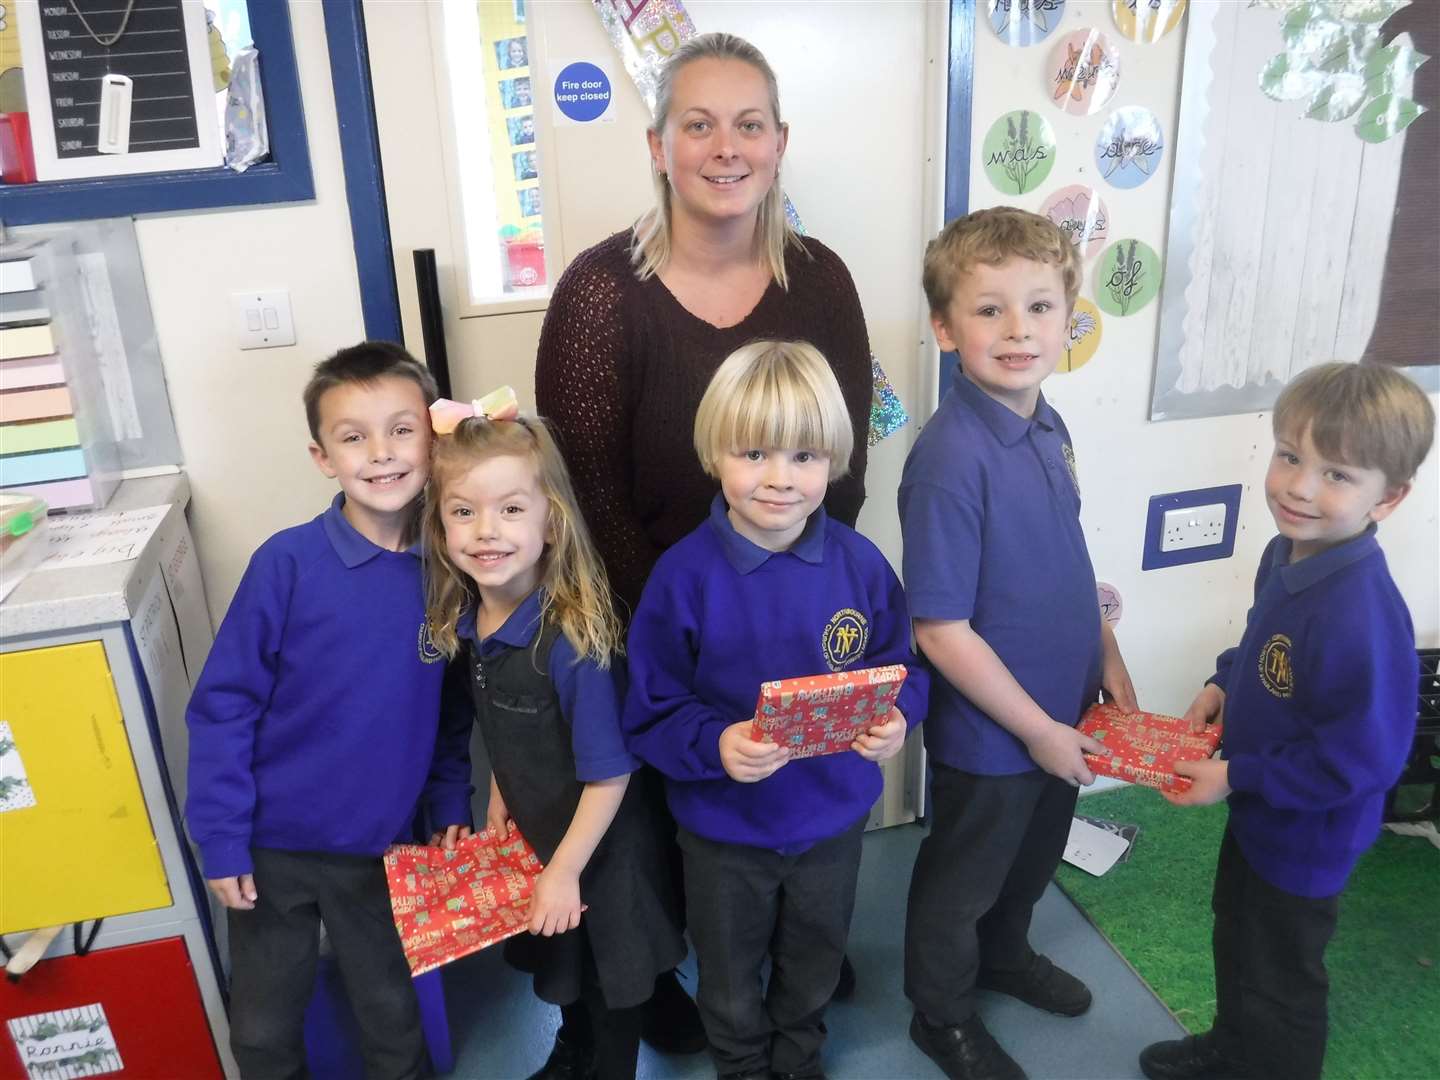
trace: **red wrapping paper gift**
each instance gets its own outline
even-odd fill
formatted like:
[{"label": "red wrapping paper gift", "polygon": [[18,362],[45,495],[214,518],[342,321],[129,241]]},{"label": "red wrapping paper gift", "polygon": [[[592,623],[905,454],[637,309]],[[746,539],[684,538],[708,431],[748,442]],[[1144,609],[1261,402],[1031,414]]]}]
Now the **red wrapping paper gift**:
[{"label": "red wrapping paper gift", "polygon": [[543,869],[539,860],[512,822],[508,837],[501,839],[488,829],[458,842],[453,850],[421,845],[394,845],[386,851],[384,861],[395,924],[413,975],[417,975],[526,931],[535,879]]},{"label": "red wrapping paper gift", "polygon": [[1191,781],[1174,773],[1174,762],[1185,760],[1201,760],[1211,757],[1220,741],[1223,725],[1213,723],[1200,733],[1192,733],[1183,718],[1143,712],[1127,713],[1113,703],[1092,705],[1081,720],[1078,730],[1106,744],[1108,754],[1085,754],[1085,761],[1096,774],[1119,778],[1168,792],[1183,792],[1191,786]]},{"label": "red wrapping paper gift", "polygon": [[762,684],[753,721],[752,738],[759,742],[768,735],[775,743],[790,747],[792,760],[847,751],[858,735],[887,720],[908,671],[903,665],[893,665],[766,682]]}]

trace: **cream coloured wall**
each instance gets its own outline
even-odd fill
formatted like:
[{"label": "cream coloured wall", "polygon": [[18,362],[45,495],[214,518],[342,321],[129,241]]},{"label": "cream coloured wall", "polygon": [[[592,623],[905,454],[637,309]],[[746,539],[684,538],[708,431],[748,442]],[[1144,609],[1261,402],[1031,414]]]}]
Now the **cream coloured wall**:
[{"label": "cream coloured wall", "polygon": [[[178,433],[193,494],[191,520],[214,623],[218,625],[254,547],[276,530],[308,519],[324,508],[335,489],[309,462],[301,392],[312,364],[364,335],[321,4],[295,2],[290,9],[316,192],[314,203],[148,216],[137,219],[136,229]],[[295,320],[296,345],[263,350],[239,351],[229,305],[230,293],[254,288],[288,288]]]}]

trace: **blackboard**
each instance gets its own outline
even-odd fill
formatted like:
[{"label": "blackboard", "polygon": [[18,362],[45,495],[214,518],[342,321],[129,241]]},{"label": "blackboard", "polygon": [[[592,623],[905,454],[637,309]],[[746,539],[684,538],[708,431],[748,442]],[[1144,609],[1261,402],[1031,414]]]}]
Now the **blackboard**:
[{"label": "blackboard", "polygon": [[[126,19],[127,0],[41,0],[39,8],[49,104],[58,160],[97,156],[101,78],[107,74],[123,74],[133,80],[129,152],[134,153],[191,149],[200,146],[182,0],[136,0]],[[122,27],[125,32],[110,46],[101,45]]]}]

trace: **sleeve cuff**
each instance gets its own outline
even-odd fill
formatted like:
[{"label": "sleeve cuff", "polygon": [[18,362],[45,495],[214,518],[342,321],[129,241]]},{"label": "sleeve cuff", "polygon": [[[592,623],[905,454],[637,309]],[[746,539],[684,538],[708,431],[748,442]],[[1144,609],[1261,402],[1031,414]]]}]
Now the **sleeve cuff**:
[{"label": "sleeve cuff", "polygon": [[721,776],[726,775],[719,751],[719,740],[724,730],[731,725],[721,718],[702,723],[698,732],[695,744],[696,755],[706,768]]},{"label": "sleeve cuff", "polygon": [[582,783],[596,782],[629,775],[637,770],[641,764],[640,760],[627,753],[614,755],[607,758],[582,760],[576,760],[576,779]]},{"label": "sleeve cuff", "polygon": [[1227,777],[1230,788],[1235,791],[1258,793],[1261,787],[1263,762],[1257,755],[1243,754],[1233,759],[1228,759]]},{"label": "sleeve cuff", "polygon": [[213,880],[253,873],[253,862],[248,838],[232,838],[221,839],[200,845],[201,860],[206,880]]},{"label": "sleeve cuff", "polygon": [[472,825],[472,817],[469,793],[457,793],[431,798],[427,804],[431,827],[438,830],[453,825]]}]

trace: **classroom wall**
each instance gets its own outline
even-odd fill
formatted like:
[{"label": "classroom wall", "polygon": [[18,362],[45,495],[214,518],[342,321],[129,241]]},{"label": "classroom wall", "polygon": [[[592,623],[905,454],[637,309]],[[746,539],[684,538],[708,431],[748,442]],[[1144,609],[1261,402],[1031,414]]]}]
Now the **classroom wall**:
[{"label": "classroom wall", "polygon": [[[222,616],[252,550],[266,535],[321,510],[334,489],[309,463],[298,395],[313,361],[363,334],[322,14],[319,4],[290,5],[317,192],[313,204],[143,217],[137,227],[178,430],[194,493],[192,519],[214,618]],[[1101,353],[1080,371],[1055,377],[1047,389],[1075,437],[1085,504],[1084,519],[1098,576],[1120,588],[1126,607],[1118,632],[1145,706],[1181,710],[1220,649],[1239,636],[1258,554],[1273,531],[1259,488],[1269,451],[1269,413],[1157,424],[1147,422],[1159,304],[1129,319],[1106,319]],[[794,3],[760,5],[694,0],[688,6],[702,29],[722,26],[752,37],[775,61],[793,134],[786,182],[809,229],[839,251],[855,274],[875,347],[913,413],[927,412],[935,368],[918,294],[918,262],[924,239],[938,218],[937,56],[943,69],[944,4],[840,5],[816,17],[817,6]],[[1235,556],[1227,560],[1141,573],[1139,568],[1145,506],[1151,494],[1231,482],[1246,484]],[[1420,643],[1440,646],[1440,589],[1434,548],[1440,520],[1440,467],[1431,456],[1409,501],[1382,531],[1381,540],[1414,614]],[[989,123],[1013,107],[1045,108],[1037,58],[1001,44],[982,19],[976,39],[973,163]],[[1124,73],[1114,104],[1146,103],[1172,132],[1178,103],[1180,31],[1149,47],[1122,42]],[[297,346],[241,353],[234,343],[227,295],[254,287],[289,287],[296,316]],[[892,496],[915,426],[882,445],[872,460],[862,527],[897,564],[900,549]],[[1117,223],[1162,251],[1168,210],[1168,170],[1134,191],[1110,197]],[[1039,192],[1015,200],[1036,209],[1047,192],[1088,175],[1066,170],[1089,164],[1098,117],[1070,119],[1053,110],[1059,143],[1059,163]],[[1064,28],[1111,27],[1108,2],[1070,0]],[[1003,201],[976,166],[970,185],[972,207]],[[639,133],[611,131],[616,144],[636,153]]]},{"label": "classroom wall", "polygon": [[[148,216],[137,219],[136,229],[180,443],[193,494],[190,516],[213,620],[218,625],[254,547],[277,529],[312,518],[326,506],[336,487],[310,464],[300,394],[314,361],[364,335],[321,4],[297,2],[290,11],[316,191],[314,203]],[[297,338],[296,346],[247,351],[237,348],[229,293],[256,288],[289,289]]]},{"label": "classroom wall", "polygon": [[[1159,300],[1127,319],[1104,316],[1102,344],[1094,359],[1073,373],[1054,375],[1044,392],[1063,415],[1074,439],[1083,499],[1082,517],[1098,578],[1120,588],[1125,610],[1116,631],[1144,707],[1161,711],[1182,711],[1211,670],[1215,654],[1238,640],[1252,594],[1258,556],[1275,531],[1263,497],[1263,476],[1272,448],[1269,412],[1152,424],[1148,421],[1160,305]],[[1096,182],[1112,213],[1111,239],[1136,236],[1164,256],[1174,131],[1178,113],[1183,28],[1148,46],[1119,39],[1122,74],[1114,98],[1094,117],[1071,117],[1051,105],[1040,69],[1058,37],[1087,27],[1115,35],[1109,0],[1069,0],[1060,26],[1043,42],[1021,50],[1002,43],[982,16],[977,27],[970,184],[972,209],[1008,202],[1036,211],[1051,192],[1070,183]],[[1231,483],[1244,484],[1235,553],[1228,559],[1142,572],[1140,568],[1146,509],[1151,495]],[[1440,524],[1440,463],[1432,452],[1407,503],[1380,529],[1380,541],[1412,612],[1420,645],[1440,646],[1440,572],[1435,551]],[[1038,190],[1016,198],[994,190],[980,167],[980,146],[992,121],[1016,107],[1041,111],[1056,129],[1056,166]],[[1094,180],[1093,142],[1104,118],[1113,107],[1144,104],[1160,118],[1167,144],[1164,173],[1127,192]],[[1090,261],[1081,295],[1094,298],[1094,261]]]}]

